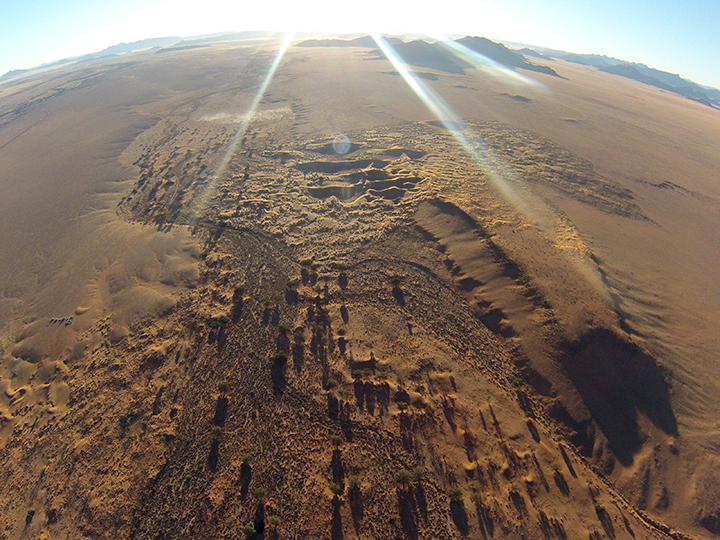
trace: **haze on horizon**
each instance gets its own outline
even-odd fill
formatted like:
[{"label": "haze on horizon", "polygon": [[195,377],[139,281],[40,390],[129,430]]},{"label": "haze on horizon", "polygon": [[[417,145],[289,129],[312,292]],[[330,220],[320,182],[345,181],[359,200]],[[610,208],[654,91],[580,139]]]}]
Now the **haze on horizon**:
[{"label": "haze on horizon", "polygon": [[677,74],[700,84],[720,88],[720,59],[711,52],[720,50],[720,4],[711,0],[693,0],[686,2],[641,0],[629,3],[617,0],[579,4],[570,0],[509,0],[503,3],[483,1],[455,0],[448,2],[385,2],[369,0],[360,5],[346,0],[313,0],[300,3],[283,0],[270,6],[260,4],[242,5],[226,0],[210,0],[200,3],[189,0],[161,0],[90,3],[79,0],[66,0],[62,2],[5,0],[0,5],[0,74],[97,51],[119,43],[166,36],[187,36],[248,30],[319,31],[334,33],[371,32],[479,35],[498,40],[524,43],[573,52],[606,55]]}]

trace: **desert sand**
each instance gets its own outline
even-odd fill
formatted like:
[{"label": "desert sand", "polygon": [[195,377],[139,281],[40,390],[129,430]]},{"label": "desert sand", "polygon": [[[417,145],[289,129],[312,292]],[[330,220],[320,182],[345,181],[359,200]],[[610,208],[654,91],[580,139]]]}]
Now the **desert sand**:
[{"label": "desert sand", "polygon": [[387,60],[361,47],[288,47],[253,114],[248,114],[280,44],[260,40],[137,53],[43,71],[0,85],[0,538],[464,538],[716,538],[720,531],[720,375],[717,371],[720,238],[720,111],[643,84],[563,61],[546,61],[561,77],[518,70],[524,79],[504,78],[477,68],[458,73],[409,66],[430,96],[439,96],[458,122],[441,122]]}]

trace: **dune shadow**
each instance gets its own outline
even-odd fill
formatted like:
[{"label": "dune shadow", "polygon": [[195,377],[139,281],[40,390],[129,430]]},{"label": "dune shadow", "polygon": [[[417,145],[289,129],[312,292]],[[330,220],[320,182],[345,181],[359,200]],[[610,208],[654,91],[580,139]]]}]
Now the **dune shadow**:
[{"label": "dune shadow", "polygon": [[596,328],[587,332],[577,341],[569,345],[560,360],[570,379],[580,394],[586,407],[607,439],[609,446],[619,461],[626,466],[632,464],[634,455],[641,447],[643,439],[639,429],[637,413],[641,412],[656,426],[669,435],[678,436],[677,420],[671,407],[668,384],[661,369],[655,359],[635,344],[624,339],[613,331],[603,328]]}]

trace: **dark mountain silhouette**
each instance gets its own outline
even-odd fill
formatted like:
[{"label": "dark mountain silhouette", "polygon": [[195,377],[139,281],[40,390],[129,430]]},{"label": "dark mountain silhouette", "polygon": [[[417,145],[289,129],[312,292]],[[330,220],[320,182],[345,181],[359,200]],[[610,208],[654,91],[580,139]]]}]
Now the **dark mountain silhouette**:
[{"label": "dark mountain silhouette", "polygon": [[[420,39],[405,42],[396,38],[386,38],[386,42],[403,62],[410,65],[434,69],[445,72],[463,74],[464,70],[473,67],[471,63],[459,57],[449,46],[442,42],[430,43]],[[539,66],[528,62],[522,54],[512,51],[503,45],[492,41],[486,38],[468,36],[454,41],[457,43],[496,62],[511,68],[519,68],[543,73],[558,76],[554,70],[545,66]],[[364,47],[377,49],[377,56],[382,58],[383,54],[379,49],[374,39],[370,36],[363,36],[348,40],[340,39],[309,39],[298,44],[299,47]],[[534,55],[540,57],[539,53],[529,51]]]},{"label": "dark mountain silhouette", "polygon": [[[295,45],[299,47],[360,47],[377,49],[378,47],[373,37],[368,35],[350,39],[309,39]],[[385,38],[386,42],[391,46],[396,46],[403,43],[402,40],[395,38]]]},{"label": "dark mountain silhouette", "polygon": [[539,52],[549,59],[555,58],[578,64],[592,66],[604,72],[628,78],[678,94],[703,104],[716,108],[720,108],[720,90],[698,84],[683,78],[678,75],[652,68],[640,63],[633,63],[602,55],[571,53],[549,49],[539,48]]},{"label": "dark mountain silhouette", "polygon": [[509,67],[524,69],[556,76],[559,76],[553,69],[546,66],[539,66],[528,62],[523,55],[508,49],[505,45],[488,40],[487,38],[468,36],[454,41],[466,47],[471,50],[489,58],[494,61]]},{"label": "dark mountain silhouette", "polygon": [[448,48],[439,43],[432,44],[422,40],[417,40],[406,43],[402,43],[392,46],[395,53],[407,64],[434,69],[451,73],[463,74],[465,69],[473,67],[472,65],[459,57]]}]

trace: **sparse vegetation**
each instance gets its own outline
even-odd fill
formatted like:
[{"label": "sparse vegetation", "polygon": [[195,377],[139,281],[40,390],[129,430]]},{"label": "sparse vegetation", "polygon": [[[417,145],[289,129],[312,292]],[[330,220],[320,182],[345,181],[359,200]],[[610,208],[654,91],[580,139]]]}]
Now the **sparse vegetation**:
[{"label": "sparse vegetation", "polygon": [[413,477],[412,473],[406,469],[402,469],[397,471],[394,475],[395,482],[401,485],[408,485],[411,481]]},{"label": "sparse vegetation", "polygon": [[263,499],[265,496],[267,492],[265,488],[263,487],[257,487],[253,492],[254,496],[259,499]]},{"label": "sparse vegetation", "polygon": [[462,498],[463,494],[462,490],[459,488],[453,488],[448,491],[448,495],[451,500],[459,500]]},{"label": "sparse vegetation", "polygon": [[245,453],[241,455],[241,460],[243,464],[248,464],[252,459],[252,454],[248,453]]},{"label": "sparse vegetation", "polygon": [[335,495],[341,495],[343,491],[343,489],[339,484],[335,483],[330,483],[330,488],[331,492]]},{"label": "sparse vegetation", "polygon": [[279,527],[281,522],[280,517],[276,515],[272,515],[268,517],[268,522],[271,526],[275,527]]},{"label": "sparse vegetation", "polygon": [[330,435],[330,440],[334,446],[339,446],[342,442],[342,437],[339,435],[334,434],[336,435]]},{"label": "sparse vegetation", "polygon": [[244,531],[247,536],[251,537],[257,534],[257,532],[253,523],[252,522],[248,522],[244,527]]},{"label": "sparse vegetation", "polygon": [[332,389],[336,387],[337,387],[337,382],[336,380],[331,378],[332,379],[328,379],[326,385],[328,389]]},{"label": "sparse vegetation", "polygon": [[351,476],[349,479],[349,484],[351,488],[356,488],[356,489],[361,487],[361,481],[359,477],[357,476]]}]

